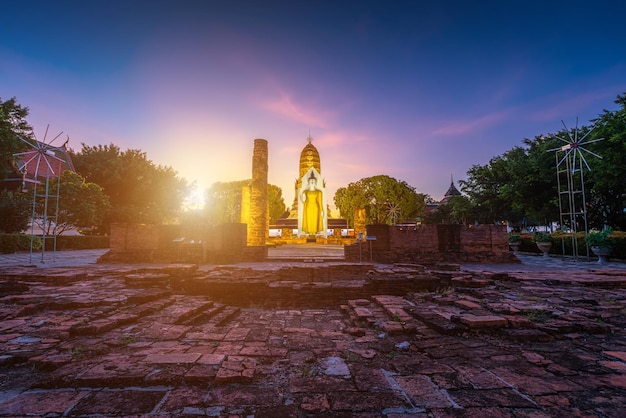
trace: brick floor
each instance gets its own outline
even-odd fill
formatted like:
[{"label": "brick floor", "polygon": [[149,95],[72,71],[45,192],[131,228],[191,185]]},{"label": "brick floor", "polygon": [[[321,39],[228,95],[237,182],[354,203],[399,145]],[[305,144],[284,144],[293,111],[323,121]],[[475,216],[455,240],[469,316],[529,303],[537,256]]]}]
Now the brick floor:
[{"label": "brick floor", "polygon": [[[285,293],[282,284],[259,300],[249,297],[238,305],[179,284],[219,279],[228,285],[252,281],[281,282],[294,271],[294,263],[251,266],[142,266],[81,265],[30,267],[0,264],[0,416],[113,416],[318,417],[341,416],[372,417],[525,417],[576,416],[621,417],[626,400],[626,269],[618,263],[602,266],[565,260],[526,257],[521,265],[444,267],[446,271],[415,266],[372,266],[358,286],[351,276],[349,286],[317,286],[303,279]],[[309,279],[342,283],[341,268],[315,263],[300,263],[296,269]],[[367,293],[367,280],[389,279],[389,293]],[[322,295],[300,307],[289,302],[290,293],[304,290],[309,296]],[[438,285],[434,290],[414,291],[414,281],[424,276]],[[325,292],[341,292],[330,299]],[[287,264],[289,273],[280,270]]]}]

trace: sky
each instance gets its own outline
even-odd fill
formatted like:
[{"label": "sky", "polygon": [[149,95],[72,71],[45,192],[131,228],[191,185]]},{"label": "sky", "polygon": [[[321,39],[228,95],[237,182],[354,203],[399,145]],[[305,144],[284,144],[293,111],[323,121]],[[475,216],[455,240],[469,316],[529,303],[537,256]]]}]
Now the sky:
[{"label": "sky", "polygon": [[439,201],[453,179],[462,181],[473,165],[486,163],[529,138],[558,132],[563,126],[587,125],[605,109],[618,109],[613,100],[626,92],[626,2],[621,1],[317,1],[139,1],[16,1],[0,0],[0,100],[16,97],[19,104],[31,110],[27,119],[41,141],[49,125],[48,140],[60,133],[76,151],[82,145],[115,144],[124,149],[141,149],[154,163],[171,167],[202,191],[215,182],[250,179],[254,138],[269,140],[269,183],[281,186],[287,206],[293,199],[300,154],[310,135],[321,156],[321,171],[331,197],[340,186],[383,173],[404,182]]}]

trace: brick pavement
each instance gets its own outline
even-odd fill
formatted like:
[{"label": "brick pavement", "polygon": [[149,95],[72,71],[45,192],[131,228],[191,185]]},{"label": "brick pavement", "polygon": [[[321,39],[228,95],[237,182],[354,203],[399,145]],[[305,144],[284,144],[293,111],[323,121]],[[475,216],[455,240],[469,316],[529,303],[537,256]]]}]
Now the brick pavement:
[{"label": "brick pavement", "polygon": [[[522,265],[420,266],[410,264],[390,266],[367,265],[361,279],[334,288],[325,285],[343,281],[351,266],[332,268],[326,263],[268,263],[264,265],[204,266],[181,265],[163,266],[93,265],[86,254],[75,254],[67,266],[24,267],[0,263],[0,416],[71,416],[358,417],[444,417],[469,416],[526,417],[580,416],[619,417],[626,402],[626,270],[622,264],[601,265],[522,255]],[[281,292],[259,294],[259,298],[222,298],[198,284],[260,283]],[[366,293],[369,283],[393,283],[392,293]],[[305,289],[312,300],[304,306],[293,306],[288,298]],[[436,280],[436,289],[414,291],[415,282]],[[398,291],[397,281],[405,280],[407,292]]]}]

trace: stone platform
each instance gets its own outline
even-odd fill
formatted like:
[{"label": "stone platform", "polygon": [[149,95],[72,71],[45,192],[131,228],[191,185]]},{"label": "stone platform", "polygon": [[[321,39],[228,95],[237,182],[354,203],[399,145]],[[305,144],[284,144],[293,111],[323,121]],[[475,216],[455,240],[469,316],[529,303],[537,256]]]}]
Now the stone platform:
[{"label": "stone platform", "polygon": [[94,265],[97,253],[57,253],[61,260],[38,267],[27,267],[0,255],[0,416],[130,416],[153,417],[196,416],[231,417],[554,417],[558,416],[621,417],[626,399],[626,265],[615,263],[604,266],[566,259],[520,256],[521,265],[441,265],[437,266],[357,264],[308,261],[250,263],[225,266],[168,265]]}]

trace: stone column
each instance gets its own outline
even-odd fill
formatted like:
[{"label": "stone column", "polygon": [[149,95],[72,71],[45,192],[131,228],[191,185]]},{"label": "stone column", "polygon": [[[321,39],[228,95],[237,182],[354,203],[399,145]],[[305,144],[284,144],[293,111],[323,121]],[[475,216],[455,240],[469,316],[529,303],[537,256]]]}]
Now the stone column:
[{"label": "stone column", "polygon": [[268,197],[268,142],[264,139],[255,139],[252,162],[252,177],[250,195],[250,211],[248,233],[248,246],[261,247],[265,247],[267,233]]}]

